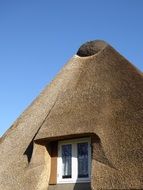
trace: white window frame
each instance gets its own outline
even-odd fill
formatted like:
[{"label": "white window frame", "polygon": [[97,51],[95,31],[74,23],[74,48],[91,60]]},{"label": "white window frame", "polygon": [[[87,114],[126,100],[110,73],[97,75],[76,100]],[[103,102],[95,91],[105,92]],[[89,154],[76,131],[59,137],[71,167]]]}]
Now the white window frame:
[{"label": "white window frame", "polygon": [[[58,142],[58,151],[57,168],[57,183],[83,183],[90,182],[91,165],[91,138],[79,138],[77,139],[73,139],[61,141]],[[83,142],[84,144],[84,142],[88,143],[88,169],[89,177],[85,178],[78,178],[78,167],[77,150],[77,144]],[[72,176],[71,178],[67,178],[63,179],[62,176],[62,145],[68,145],[66,144],[71,144],[72,146]]]}]

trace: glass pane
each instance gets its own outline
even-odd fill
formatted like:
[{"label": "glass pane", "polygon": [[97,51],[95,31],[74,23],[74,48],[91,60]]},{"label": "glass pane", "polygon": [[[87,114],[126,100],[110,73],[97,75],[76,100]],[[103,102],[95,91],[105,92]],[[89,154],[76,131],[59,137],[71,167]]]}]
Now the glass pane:
[{"label": "glass pane", "polygon": [[71,144],[66,144],[68,145],[62,145],[62,178],[71,178],[71,160],[72,152],[72,148]]},{"label": "glass pane", "polygon": [[77,149],[78,153],[77,151],[78,157],[78,178],[84,178],[89,176],[88,171],[88,164],[89,166],[88,159],[88,143],[86,142],[84,143],[78,143],[77,145]]}]

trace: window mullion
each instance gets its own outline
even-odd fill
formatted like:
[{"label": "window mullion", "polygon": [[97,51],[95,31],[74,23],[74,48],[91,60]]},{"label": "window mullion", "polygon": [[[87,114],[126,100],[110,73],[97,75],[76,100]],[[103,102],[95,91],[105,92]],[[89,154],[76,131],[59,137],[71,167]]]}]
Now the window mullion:
[{"label": "window mullion", "polygon": [[72,165],[72,178],[76,183],[77,177],[77,152],[76,143],[74,143],[72,144],[73,148],[73,153],[72,162],[73,160]]},{"label": "window mullion", "polygon": [[57,169],[58,175],[58,180],[59,182],[62,178],[62,169],[61,168],[62,164],[61,151],[61,145],[58,145],[58,171]]}]

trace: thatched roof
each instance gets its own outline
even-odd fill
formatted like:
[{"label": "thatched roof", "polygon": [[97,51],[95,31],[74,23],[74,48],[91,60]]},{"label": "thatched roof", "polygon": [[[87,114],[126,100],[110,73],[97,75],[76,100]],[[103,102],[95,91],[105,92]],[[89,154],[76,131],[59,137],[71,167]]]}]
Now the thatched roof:
[{"label": "thatched roof", "polygon": [[[11,189],[17,190],[22,189],[41,189],[46,186],[46,180],[41,182],[41,176],[45,176],[45,168],[44,164],[39,166],[38,170],[32,169],[30,165],[30,158],[27,159],[27,150],[33,150],[33,141],[39,142],[48,141],[53,138],[59,138],[83,134],[94,134],[98,136],[100,140],[99,146],[93,142],[92,180],[90,185],[96,189],[140,189],[143,187],[142,180],[142,165],[143,153],[142,148],[143,142],[142,138],[143,134],[143,78],[142,73],[138,70],[128,61],[109,45],[102,41],[94,41],[84,44],[65,66],[51,83],[16,121],[10,129],[5,134],[2,138],[0,145],[0,189],[10,190]],[[100,145],[100,150],[104,151],[104,157],[98,150]],[[33,156],[33,151],[30,155]]]}]

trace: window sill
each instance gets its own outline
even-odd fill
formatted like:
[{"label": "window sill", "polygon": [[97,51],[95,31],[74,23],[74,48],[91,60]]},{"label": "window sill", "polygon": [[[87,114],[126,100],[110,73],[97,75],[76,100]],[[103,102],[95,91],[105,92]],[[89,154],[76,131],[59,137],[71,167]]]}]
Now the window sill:
[{"label": "window sill", "polygon": [[60,181],[57,181],[57,184],[71,184],[84,183],[90,183],[90,179],[85,179],[87,180],[83,179],[85,180],[66,180],[62,181],[64,180]]}]

